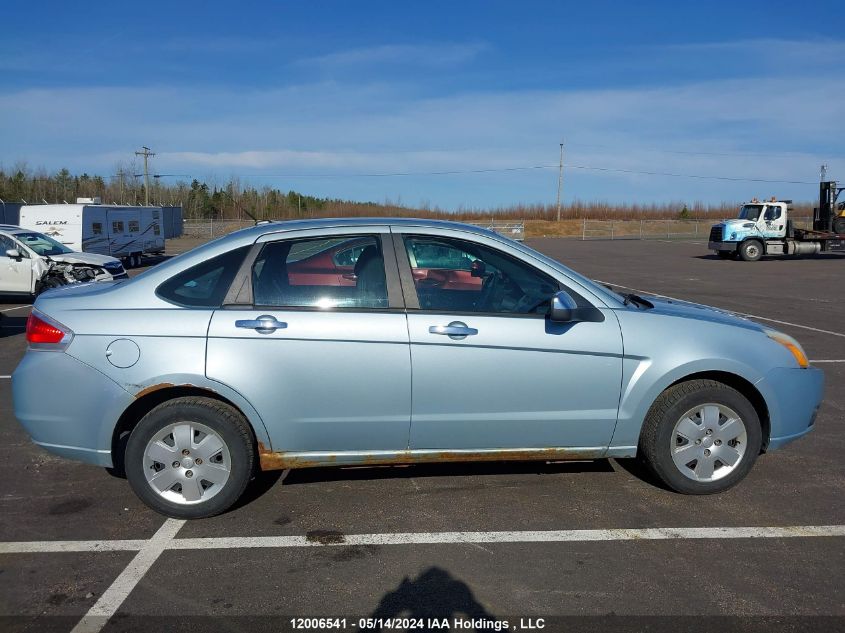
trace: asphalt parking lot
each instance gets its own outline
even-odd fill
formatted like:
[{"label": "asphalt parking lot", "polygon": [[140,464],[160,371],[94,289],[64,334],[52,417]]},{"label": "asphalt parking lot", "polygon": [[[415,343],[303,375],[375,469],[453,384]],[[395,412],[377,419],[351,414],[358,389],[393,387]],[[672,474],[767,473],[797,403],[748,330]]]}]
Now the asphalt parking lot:
[{"label": "asphalt parking lot", "polygon": [[4,303],[0,342],[0,629],[11,630],[152,630],[291,630],[291,617],[346,617],[346,629],[359,628],[359,618],[397,617],[508,620],[508,629],[544,626],[546,630],[843,630],[845,617],[845,305],[842,294],[845,257],[829,256],[747,263],[713,258],[701,242],[537,240],[528,243],[591,277],[628,288],[715,305],[749,315],[796,337],[826,376],[826,397],[813,433],[781,451],[761,456],[750,476],[736,488],[716,496],[686,497],[658,487],[630,460],[557,463],[454,464],[306,470],[260,476],[239,507],[219,517],[189,522],[167,520],[142,506],[125,482],[97,468],[55,458],[35,447],[13,418],[9,377],[23,352],[26,304]]}]

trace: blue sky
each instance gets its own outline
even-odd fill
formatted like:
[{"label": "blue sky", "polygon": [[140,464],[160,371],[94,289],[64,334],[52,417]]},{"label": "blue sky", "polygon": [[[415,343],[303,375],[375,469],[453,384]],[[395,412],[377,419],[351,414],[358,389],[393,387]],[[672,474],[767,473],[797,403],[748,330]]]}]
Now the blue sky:
[{"label": "blue sky", "polygon": [[566,143],[564,199],[646,202],[675,200],[717,202],[772,195],[810,201],[818,195],[815,185],[681,178],[628,172],[654,172],[816,182],[822,161],[830,165],[829,176],[845,181],[845,38],[834,22],[841,9],[835,2],[437,2],[213,2],[193,3],[30,2],[5,6],[0,44],[0,162],[7,170],[23,160],[31,167],[113,175],[119,162],[129,163],[141,144],[156,150],[152,169],[159,174],[184,174],[218,184],[236,175],[243,183],[293,189],[317,195],[457,208],[555,201],[559,141]]}]

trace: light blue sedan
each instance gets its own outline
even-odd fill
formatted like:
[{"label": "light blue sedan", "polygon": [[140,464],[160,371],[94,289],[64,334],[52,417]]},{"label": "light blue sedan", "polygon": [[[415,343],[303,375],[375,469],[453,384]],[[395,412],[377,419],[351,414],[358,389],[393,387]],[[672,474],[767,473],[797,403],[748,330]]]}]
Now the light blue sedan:
[{"label": "light blue sedan", "polygon": [[523,245],[483,229],[455,223],[404,219],[329,219],[263,224],[231,234],[156,266],[129,281],[57,289],[38,298],[27,326],[29,348],[13,375],[14,413],[38,445],[57,454],[125,472],[132,488],[147,505],[168,516],[196,519],[225,511],[238,499],[258,469],[431,462],[450,460],[557,460],[639,456],[666,486],[689,495],[721,492],[743,479],[761,452],[778,448],[811,431],[822,396],[823,377],[793,338],[723,311],[695,304],[618,294]]}]

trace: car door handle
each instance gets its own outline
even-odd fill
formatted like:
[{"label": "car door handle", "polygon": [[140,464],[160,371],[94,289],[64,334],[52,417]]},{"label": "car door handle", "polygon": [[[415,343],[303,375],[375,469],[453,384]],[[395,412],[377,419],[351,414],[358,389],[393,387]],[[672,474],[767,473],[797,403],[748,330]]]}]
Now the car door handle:
[{"label": "car door handle", "polygon": [[263,315],[253,320],[236,320],[235,325],[237,328],[254,329],[260,333],[264,334],[273,332],[277,329],[287,329],[287,323],[276,320],[276,318],[270,315]]},{"label": "car door handle", "polygon": [[474,328],[468,327],[464,322],[455,321],[445,325],[437,325],[429,327],[429,333],[449,336],[453,338],[459,339],[478,334],[478,330]]}]

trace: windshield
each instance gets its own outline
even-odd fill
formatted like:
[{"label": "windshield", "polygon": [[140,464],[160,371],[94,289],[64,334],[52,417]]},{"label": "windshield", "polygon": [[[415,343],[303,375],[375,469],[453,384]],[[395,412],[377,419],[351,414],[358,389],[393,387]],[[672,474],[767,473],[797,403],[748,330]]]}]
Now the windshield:
[{"label": "windshield", "polygon": [[40,233],[33,232],[31,233],[23,233],[15,234],[15,237],[28,247],[41,256],[50,256],[75,252],[59,242],[48,236]]},{"label": "windshield", "polygon": [[762,205],[744,205],[741,209],[738,218],[752,221],[756,221],[759,217],[762,210]]}]

